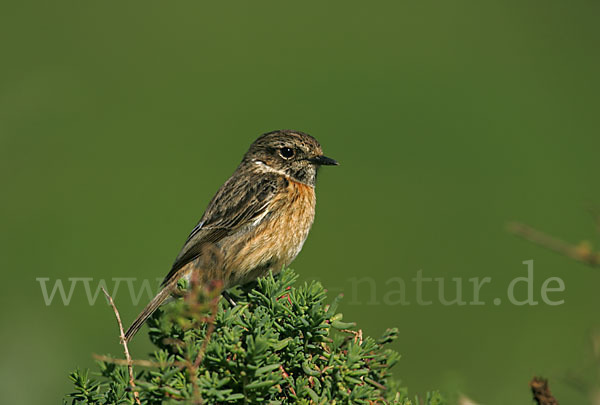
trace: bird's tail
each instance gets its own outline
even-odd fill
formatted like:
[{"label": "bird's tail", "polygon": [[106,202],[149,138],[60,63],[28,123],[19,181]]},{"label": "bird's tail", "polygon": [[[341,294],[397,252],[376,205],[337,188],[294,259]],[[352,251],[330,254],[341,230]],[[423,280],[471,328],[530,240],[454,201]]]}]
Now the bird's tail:
[{"label": "bird's tail", "polygon": [[147,319],[151,316],[166,299],[169,298],[173,289],[173,285],[169,283],[163,287],[161,291],[151,300],[138,316],[131,326],[130,326],[125,334],[125,338],[126,342],[130,341],[143,325]]}]

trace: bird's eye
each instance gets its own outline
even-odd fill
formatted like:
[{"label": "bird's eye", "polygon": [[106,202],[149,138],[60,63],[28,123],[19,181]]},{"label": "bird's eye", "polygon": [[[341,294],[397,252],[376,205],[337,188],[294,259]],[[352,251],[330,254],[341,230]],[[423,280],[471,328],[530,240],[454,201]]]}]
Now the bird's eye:
[{"label": "bird's eye", "polygon": [[288,159],[294,156],[294,151],[292,148],[286,147],[282,147],[279,152],[281,156],[285,159]]}]

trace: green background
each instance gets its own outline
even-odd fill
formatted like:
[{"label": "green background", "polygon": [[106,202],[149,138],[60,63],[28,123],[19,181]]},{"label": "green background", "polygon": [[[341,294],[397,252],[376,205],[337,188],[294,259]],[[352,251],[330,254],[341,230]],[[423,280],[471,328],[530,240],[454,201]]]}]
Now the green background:
[{"label": "green background", "polygon": [[[357,321],[366,334],[379,335],[386,327],[400,327],[401,335],[394,348],[404,355],[395,372],[414,393],[438,388],[454,399],[459,391],[484,404],[529,403],[528,381],[535,373],[549,377],[560,403],[587,403],[587,396],[565,382],[565,375],[590,365],[589,333],[598,323],[600,272],[507,234],[504,224],[515,218],[570,241],[597,240],[597,231],[586,207],[600,205],[599,171],[600,3],[594,1],[322,2],[228,2],[221,7],[207,2],[35,2],[0,4],[1,61],[0,66],[0,264],[3,274],[1,325],[0,402],[8,404],[57,403],[70,388],[67,373],[76,367],[93,367],[92,353],[121,354],[113,314],[101,300],[91,307],[80,285],[67,307],[57,299],[46,307],[37,278],[92,277],[96,280],[117,277],[162,278],[213,194],[233,171],[250,143],[261,133],[282,127],[311,132],[341,165],[320,171],[317,216],[311,234],[294,266],[304,280],[319,279],[333,292],[345,291],[344,319]],[[411,279],[420,269],[426,277],[446,277],[450,297],[450,278],[463,278],[466,300],[470,300],[468,277],[492,277],[492,283],[482,288],[483,306],[416,306]],[[565,299],[564,305],[513,306],[506,301],[493,306],[492,299],[505,296],[509,281],[526,273],[523,260],[534,259],[536,299],[543,279],[561,276],[567,289],[550,297]],[[408,306],[383,304],[392,276],[407,281]],[[133,319],[145,301],[134,307],[124,287],[116,300],[126,324]],[[144,357],[151,346],[142,333],[131,346],[134,357]],[[361,283],[357,296],[352,293],[352,278],[369,277],[376,290],[372,306],[369,285]]]}]

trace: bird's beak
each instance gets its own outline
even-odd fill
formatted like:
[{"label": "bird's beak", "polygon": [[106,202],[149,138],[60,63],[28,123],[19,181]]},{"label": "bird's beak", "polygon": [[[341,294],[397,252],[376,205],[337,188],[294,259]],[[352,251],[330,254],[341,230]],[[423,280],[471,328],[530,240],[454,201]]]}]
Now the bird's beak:
[{"label": "bird's beak", "polygon": [[308,159],[313,163],[319,165],[339,165],[339,163],[335,160],[331,158],[321,155]]}]

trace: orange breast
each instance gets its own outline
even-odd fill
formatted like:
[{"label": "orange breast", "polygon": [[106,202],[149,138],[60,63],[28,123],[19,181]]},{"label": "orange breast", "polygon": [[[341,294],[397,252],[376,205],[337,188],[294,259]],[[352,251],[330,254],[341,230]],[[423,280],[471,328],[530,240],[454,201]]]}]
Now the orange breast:
[{"label": "orange breast", "polygon": [[275,197],[269,207],[264,219],[253,229],[249,231],[243,245],[239,250],[235,249],[235,257],[226,258],[228,272],[231,276],[230,285],[236,284],[251,280],[267,273],[269,269],[280,271],[282,267],[289,265],[300,251],[307,237],[314,219],[316,201],[314,188],[301,183],[289,180],[287,188]]}]

